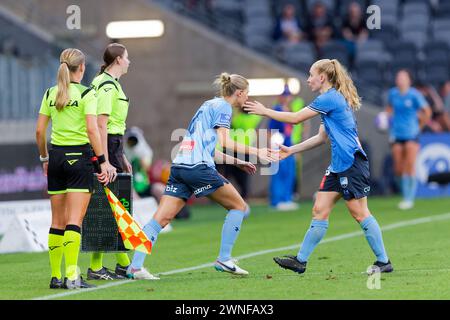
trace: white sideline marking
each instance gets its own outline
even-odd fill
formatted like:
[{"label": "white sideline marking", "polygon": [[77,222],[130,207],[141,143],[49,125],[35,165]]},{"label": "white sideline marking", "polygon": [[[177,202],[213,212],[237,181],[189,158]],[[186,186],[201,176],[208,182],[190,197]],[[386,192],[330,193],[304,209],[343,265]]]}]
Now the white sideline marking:
[{"label": "white sideline marking", "polygon": [[[386,231],[419,224],[450,219],[450,213],[443,214],[393,223],[381,228],[382,231]],[[58,294],[49,295],[35,298],[31,300],[47,300],[64,297],[77,294],[108,288],[125,284],[133,283],[135,280],[124,280],[99,286],[94,288],[73,290]],[[301,243],[293,245],[254,252],[236,257],[236,258],[240,260],[275,252],[295,249],[299,247]],[[187,268],[177,269],[165,272],[159,273],[159,275],[169,275],[211,267],[215,264],[211,263],[207,263],[196,266]],[[363,235],[363,231],[357,231],[336,236],[325,239],[320,243],[325,243],[337,241]]]}]

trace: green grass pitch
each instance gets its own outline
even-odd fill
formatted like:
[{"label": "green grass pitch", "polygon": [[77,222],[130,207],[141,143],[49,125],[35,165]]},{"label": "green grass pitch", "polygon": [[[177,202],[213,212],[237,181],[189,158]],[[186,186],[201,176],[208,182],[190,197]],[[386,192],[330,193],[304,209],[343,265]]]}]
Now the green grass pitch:
[{"label": "green grass pitch", "polygon": [[[380,289],[367,289],[368,276],[362,274],[375,259],[358,225],[347,212],[343,201],[339,202],[331,215],[329,228],[323,242],[318,246],[310,259],[306,273],[301,275],[279,268],[272,260],[273,256],[297,252],[298,246],[293,249],[275,250],[300,243],[311,219],[311,203],[302,203],[299,211],[277,212],[261,205],[252,205],[252,214],[244,223],[233,253],[235,257],[242,256],[239,265],[250,272],[250,276],[244,278],[217,272],[210,266],[200,266],[213,262],[217,256],[225,210],[216,205],[196,206],[192,208],[192,218],[187,221],[173,221],[174,231],[160,236],[152,254],[146,261],[146,265],[153,274],[160,274],[160,281],[91,281],[99,287],[92,291],[49,290],[50,271],[47,253],[13,254],[0,254],[0,299],[31,299],[42,298],[65,299],[210,299],[214,300],[239,299],[422,299],[450,299],[450,198],[417,201],[415,208],[409,211],[401,211],[396,208],[399,198],[369,198],[369,207],[384,230],[383,235],[386,248],[395,268],[394,273],[381,275]],[[80,266],[85,275],[89,262],[89,253],[80,253]],[[106,253],[104,264],[111,269],[115,266],[114,256]],[[198,267],[191,270],[180,270],[190,267]],[[67,293],[71,295],[57,296],[52,295]]]}]

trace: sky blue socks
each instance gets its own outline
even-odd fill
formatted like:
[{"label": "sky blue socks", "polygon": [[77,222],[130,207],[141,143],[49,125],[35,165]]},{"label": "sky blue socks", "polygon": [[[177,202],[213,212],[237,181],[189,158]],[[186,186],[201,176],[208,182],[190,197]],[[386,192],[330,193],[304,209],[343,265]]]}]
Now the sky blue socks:
[{"label": "sky blue socks", "polygon": [[328,227],[328,220],[317,220],[313,219],[309,229],[305,235],[303,242],[297,256],[297,259],[302,262],[307,262],[309,257],[317,245],[322,239],[325,235]]},{"label": "sky blue socks", "polygon": [[235,242],[239,234],[240,228],[241,230],[241,225],[245,215],[245,212],[237,210],[230,210],[227,215],[222,229],[222,234],[220,250],[218,261],[225,262],[231,258],[231,253]]},{"label": "sky blue socks", "polygon": [[[144,226],[143,230],[144,232],[152,243],[152,247],[155,245],[158,235],[162,229],[161,225],[155,220],[153,218]],[[131,268],[137,270],[142,268],[147,254],[142,252],[136,251],[135,251],[132,262],[131,263]]]},{"label": "sky blue socks", "polygon": [[366,238],[372,250],[376,256],[378,261],[385,263],[388,263],[388,258],[384,246],[382,237],[381,230],[377,221],[373,216],[369,216],[360,223],[360,225],[364,232]]}]

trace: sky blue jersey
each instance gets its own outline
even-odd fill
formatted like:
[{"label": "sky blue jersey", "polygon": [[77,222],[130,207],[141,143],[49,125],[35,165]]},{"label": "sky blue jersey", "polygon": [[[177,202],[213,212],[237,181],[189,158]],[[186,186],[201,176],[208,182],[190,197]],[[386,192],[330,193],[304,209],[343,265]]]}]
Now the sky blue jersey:
[{"label": "sky blue jersey", "polygon": [[232,107],[225,99],[216,97],[203,103],[194,116],[191,121],[173,163],[174,166],[194,167],[199,164],[205,164],[211,167],[215,167],[214,158],[214,154],[217,141],[217,134],[215,129],[221,127],[230,128],[232,112]]},{"label": "sky blue jersey", "polygon": [[317,97],[308,107],[312,110],[320,113],[320,115],[331,144],[331,163],[328,168],[331,172],[338,173],[342,172],[351,167],[354,161],[354,154],[359,150],[367,159],[367,156],[362,148],[358,137],[357,126],[352,108],[349,106],[343,95],[334,88],[331,89]]},{"label": "sky blue jersey", "polygon": [[397,87],[390,89],[388,97],[388,101],[393,110],[393,115],[392,124],[390,132],[392,138],[402,140],[406,140],[415,139],[418,135],[420,131],[419,122],[417,111],[427,106],[427,102],[421,93],[416,88],[411,88],[404,94],[401,93]]}]

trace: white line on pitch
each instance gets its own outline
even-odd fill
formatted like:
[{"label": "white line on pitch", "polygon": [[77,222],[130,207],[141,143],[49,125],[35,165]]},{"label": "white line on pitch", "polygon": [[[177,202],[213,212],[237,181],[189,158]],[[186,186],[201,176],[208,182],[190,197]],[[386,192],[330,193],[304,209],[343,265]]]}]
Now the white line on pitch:
[{"label": "white line on pitch", "polygon": [[[450,213],[443,214],[398,222],[382,227],[382,231],[386,231],[409,226],[425,223],[446,220],[450,219]],[[47,300],[64,297],[77,294],[89,292],[121,285],[126,284],[133,283],[133,280],[124,280],[99,286],[94,288],[73,290],[58,294],[49,295],[35,298],[31,300]],[[300,244],[296,244],[294,245],[288,246],[265,250],[247,254],[235,257],[240,260],[275,252],[295,249],[299,248]],[[159,273],[161,275],[168,275],[192,271],[212,267],[214,263],[208,263],[188,268],[177,269],[165,272]],[[363,235],[363,231],[357,231],[336,236],[325,239],[320,243],[325,243],[337,241]]]}]

